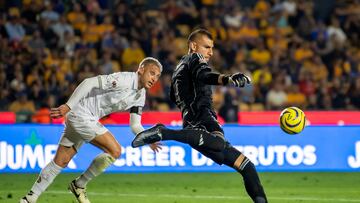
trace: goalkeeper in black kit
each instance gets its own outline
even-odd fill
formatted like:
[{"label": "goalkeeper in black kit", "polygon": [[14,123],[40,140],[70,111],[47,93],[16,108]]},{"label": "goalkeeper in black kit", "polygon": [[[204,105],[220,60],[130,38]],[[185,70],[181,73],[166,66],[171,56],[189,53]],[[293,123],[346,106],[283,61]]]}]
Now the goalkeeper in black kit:
[{"label": "goalkeeper in black kit", "polygon": [[267,199],[254,165],[250,160],[234,147],[225,139],[223,130],[217,120],[217,116],[212,107],[212,94],[211,85],[218,85],[242,87],[251,82],[249,77],[241,73],[237,73],[230,75],[225,75],[213,72],[209,66],[208,62],[213,53],[212,51],[214,44],[211,34],[206,29],[199,29],[194,31],[190,34],[188,39],[189,53],[182,57],[173,74],[171,88],[170,97],[180,109],[182,113],[183,123],[183,130],[173,130],[166,128],[163,124],[158,124],[153,127],[138,134],[132,143],[133,147],[136,147],[156,142],[162,140],[174,140],[189,144],[192,147],[218,164],[224,164],[233,168],[242,175],[247,193],[255,203],[266,203]]}]

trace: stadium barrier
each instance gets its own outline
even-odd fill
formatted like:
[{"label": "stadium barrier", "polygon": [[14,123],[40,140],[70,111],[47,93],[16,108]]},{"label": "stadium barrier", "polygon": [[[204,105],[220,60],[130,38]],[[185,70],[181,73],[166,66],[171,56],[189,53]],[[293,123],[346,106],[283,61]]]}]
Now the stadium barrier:
[{"label": "stadium barrier", "polygon": [[16,123],[16,114],[13,112],[0,112],[0,124],[12,124]]},{"label": "stadium barrier", "polygon": [[[260,171],[360,171],[360,126],[309,126],[299,135],[289,135],[282,132],[278,126],[251,126],[225,125],[224,128],[227,139],[237,148],[252,160]],[[149,147],[134,148],[130,146],[133,136],[128,126],[112,126],[107,126],[116,137],[123,147],[121,157],[106,171],[123,173],[136,172],[225,172],[234,170],[224,166],[219,166],[185,144],[169,141],[165,142],[162,150],[158,153],[154,154]],[[18,173],[39,172],[53,157],[57,147],[57,143],[63,130],[63,125],[50,125],[18,124],[16,125],[0,125],[0,173]],[[91,145],[85,144],[64,171],[69,172],[78,172],[83,171],[100,151]]]},{"label": "stadium barrier", "polygon": [[[315,125],[360,125],[360,111],[305,111],[306,116],[307,118],[308,124]],[[238,124],[243,125],[277,125],[280,113],[280,111],[263,111],[261,112],[239,112],[238,115],[239,119]],[[176,126],[180,126],[182,123],[181,116],[181,112],[155,112],[149,111],[147,112],[143,112],[142,121],[143,124],[153,125],[159,122],[167,125]],[[129,112],[118,112],[110,115],[104,120],[103,120],[105,124],[113,123],[114,124],[122,124],[127,125],[129,121]],[[16,123],[16,115],[12,112],[0,112],[0,124],[12,124]],[[63,123],[63,119],[56,119],[51,123],[59,124]],[[221,124],[225,123],[220,117],[219,120]]]}]

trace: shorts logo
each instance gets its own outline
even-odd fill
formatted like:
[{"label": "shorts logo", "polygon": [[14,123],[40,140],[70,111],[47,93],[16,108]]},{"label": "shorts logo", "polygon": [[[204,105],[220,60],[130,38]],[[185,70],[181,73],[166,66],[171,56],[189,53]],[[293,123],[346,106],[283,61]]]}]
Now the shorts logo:
[{"label": "shorts logo", "polygon": [[113,81],[112,83],[112,87],[115,88],[117,84],[116,81]]}]

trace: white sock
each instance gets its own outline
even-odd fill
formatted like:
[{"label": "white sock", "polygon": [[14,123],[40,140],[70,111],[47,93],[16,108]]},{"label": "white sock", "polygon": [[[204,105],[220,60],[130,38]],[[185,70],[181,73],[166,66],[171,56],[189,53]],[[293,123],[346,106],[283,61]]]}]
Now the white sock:
[{"label": "white sock", "polygon": [[58,174],[60,173],[63,168],[55,164],[55,163],[53,160],[45,166],[40,173],[37,180],[36,181],[32,187],[31,190],[36,197],[40,196],[48,187],[53,181]]},{"label": "white sock", "polygon": [[85,172],[77,178],[75,183],[77,187],[85,188],[88,182],[94,178],[95,177],[101,174],[107,168],[113,163],[115,162],[115,160],[112,156],[107,153],[102,153],[95,158]]}]

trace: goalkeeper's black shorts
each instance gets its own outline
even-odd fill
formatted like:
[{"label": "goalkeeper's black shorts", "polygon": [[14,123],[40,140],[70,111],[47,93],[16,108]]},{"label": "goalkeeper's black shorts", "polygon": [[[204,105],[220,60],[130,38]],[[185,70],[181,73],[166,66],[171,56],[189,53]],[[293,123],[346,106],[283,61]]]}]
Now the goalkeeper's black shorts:
[{"label": "goalkeeper's black shorts", "polygon": [[204,107],[205,108],[201,108],[194,116],[190,111],[184,115],[183,116],[183,128],[187,129],[200,128],[205,130],[211,133],[216,131],[220,132],[224,135],[224,132],[221,126],[217,120],[217,116],[215,112],[212,109]]},{"label": "goalkeeper's black shorts", "polygon": [[[212,110],[208,108],[203,108],[194,116],[190,114],[186,114],[183,119],[183,127],[188,129],[199,128],[204,129],[211,133],[214,132],[221,132],[223,137],[224,133],[224,132],[221,126],[217,120],[217,118],[216,113]],[[215,162],[220,165],[224,163],[225,157],[226,159],[228,149],[232,147],[230,143],[226,141],[226,150],[222,151],[214,151],[206,149],[199,147],[192,147],[201,153],[202,154],[211,159]]]}]

